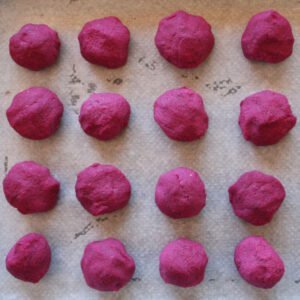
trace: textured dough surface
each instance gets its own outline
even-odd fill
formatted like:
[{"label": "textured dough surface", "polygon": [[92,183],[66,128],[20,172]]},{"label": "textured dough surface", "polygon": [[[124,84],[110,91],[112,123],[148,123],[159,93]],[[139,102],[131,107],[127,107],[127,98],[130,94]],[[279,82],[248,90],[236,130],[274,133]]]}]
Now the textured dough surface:
[{"label": "textured dough surface", "polygon": [[122,96],[116,93],[93,93],[83,104],[81,108],[80,113],[79,119],[81,126],[85,133],[91,136],[100,140],[108,140],[112,139],[121,133],[127,126],[129,121],[130,115],[131,110],[128,101]]},{"label": "textured dough surface", "polygon": [[81,262],[81,266],[84,277],[87,284],[89,286],[100,291],[117,291],[124,287],[131,279],[135,271],[135,263],[132,257],[127,252],[125,247],[121,241],[111,238],[109,238],[104,240],[91,242],[86,247]]},{"label": "textured dough surface", "polygon": [[199,139],[206,133],[208,126],[208,117],[204,107],[203,101],[201,96],[189,88],[183,87],[181,88],[173,89],[166,92],[159,96],[154,105],[154,118],[157,123],[169,138],[180,141],[191,141]]},{"label": "textured dough surface", "polygon": [[155,44],[160,53],[167,61],[180,68],[194,68],[196,67],[206,60],[214,46],[214,37],[210,26],[205,19],[200,16],[191,15],[183,11],[178,11],[166,17],[161,20],[155,37]]},{"label": "textured dough surface", "polygon": [[248,23],[242,37],[242,49],[245,57],[251,60],[267,62],[268,63],[278,63],[286,59],[292,54],[293,50],[294,39],[291,26],[287,19],[274,10],[267,10],[253,16]]},{"label": "textured dough surface", "polygon": [[44,276],[47,272],[50,266],[51,260],[51,250],[47,240],[43,235],[36,233],[29,233],[18,240],[16,244],[12,247],[8,254],[6,258],[6,267],[9,273],[10,273],[15,277],[23,281],[35,283],[39,282]]},{"label": "textured dough surface", "polygon": [[229,195],[231,204],[236,215],[242,219],[254,225],[263,225],[269,223],[272,219],[274,215],[281,205],[285,197],[285,189],[279,180],[274,177],[258,171],[251,171],[243,174],[239,178],[229,189]]},{"label": "textured dough surface", "polygon": [[86,23],[78,36],[81,54],[86,60],[93,64],[100,65],[109,68],[118,68],[126,64],[127,60],[130,37],[130,33],[128,29],[118,18],[112,16],[101,19],[97,19]]},{"label": "textured dough surface", "polygon": [[171,242],[165,246],[160,255],[160,265],[159,267],[161,276],[166,283],[171,284],[185,288],[194,286],[200,284],[204,278],[205,271],[208,260],[204,247],[200,243],[184,238],[180,238]]},{"label": "textured dough surface", "polygon": [[295,125],[297,120],[293,114],[287,98],[282,94],[269,90],[265,90],[260,92],[250,95],[241,102],[240,107],[239,124],[241,128],[244,138],[258,146],[263,146],[275,144],[281,140]]},{"label": "textured dough surface", "polygon": [[170,217],[175,219],[192,217],[198,215],[205,205],[206,197],[205,186],[198,173],[191,169],[183,167],[178,167],[167,172],[161,175],[157,183],[155,195],[156,204],[163,213]]},{"label": "textured dough surface", "polygon": [[10,54],[13,60],[19,65],[23,67],[31,70],[36,71],[43,69],[55,63],[58,57],[60,48],[60,41],[57,32],[52,29],[44,24],[26,24],[15,34],[10,38],[9,47]]},{"label": "textured dough surface", "polygon": [[45,212],[52,209],[57,203],[60,184],[51,174],[48,168],[32,161],[24,161],[14,165],[5,177],[3,181],[3,188],[7,201],[20,212],[23,214],[27,214]]},{"label": "textured dough surface", "polygon": [[62,115],[64,110],[63,105],[55,93],[44,87],[31,87],[19,93],[14,97],[12,102],[6,113],[9,122],[13,129],[23,137],[35,140],[45,139],[55,133],[59,126]]},{"label": "textured dough surface", "polygon": [[270,244],[262,237],[256,236],[249,236],[241,241],[236,247],[234,255],[234,260],[239,273],[242,277],[246,281],[254,286],[261,288],[271,288],[277,284],[281,279],[285,271],[284,263],[280,257]]},{"label": "textured dough surface", "polygon": [[85,209],[94,216],[103,215],[101,214],[109,213],[122,208],[126,206],[130,198],[131,192],[131,187],[130,183],[124,174],[117,168],[111,165],[103,165],[95,163],[80,172],[77,176],[77,180],[75,188],[77,198]]}]

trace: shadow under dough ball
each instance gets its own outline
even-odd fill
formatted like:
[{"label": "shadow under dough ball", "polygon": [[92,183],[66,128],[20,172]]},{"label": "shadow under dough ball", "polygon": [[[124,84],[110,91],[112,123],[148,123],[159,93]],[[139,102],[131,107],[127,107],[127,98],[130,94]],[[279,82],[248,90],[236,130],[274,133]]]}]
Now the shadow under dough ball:
[{"label": "shadow under dough ball", "polygon": [[60,124],[61,117],[62,117],[64,108],[63,105],[55,93],[44,87],[31,87],[19,93],[14,97],[12,102],[6,113],[7,118],[12,128],[23,137],[35,140],[39,140],[47,138],[56,132]]},{"label": "shadow under dough ball", "polygon": [[234,257],[234,261],[238,271],[243,279],[252,285],[257,287],[266,289],[271,288],[277,284],[281,279],[284,274],[285,270],[284,264],[281,258],[273,248],[263,237],[257,236],[250,236],[239,242],[235,249]]},{"label": "shadow under dough ball", "polygon": [[48,168],[45,167],[32,161],[24,161],[14,165],[8,172],[3,181],[3,188],[5,196],[8,202],[20,212],[23,214],[28,214],[44,212],[51,210],[57,203],[60,184],[51,174]]},{"label": "shadow under dough ball", "polygon": [[170,90],[158,97],[154,104],[154,118],[157,123],[169,138],[180,141],[191,141],[199,139],[206,133],[208,126],[208,117],[203,102],[202,97],[191,89],[185,87]]},{"label": "shadow under dough ball", "polygon": [[243,174],[228,190],[231,204],[236,215],[247,222],[257,226],[266,224],[270,222],[274,215],[281,205],[285,197],[285,189],[279,180],[274,177],[258,171],[251,171]]},{"label": "shadow under dough ball", "polygon": [[43,235],[36,233],[29,233],[18,240],[16,244],[12,247],[8,254],[6,258],[6,267],[9,273],[13,275],[17,279],[27,282],[36,283],[40,281],[44,276],[47,272],[50,266],[51,260],[51,250],[47,240]]},{"label": "shadow under dough ball", "polygon": [[52,29],[44,24],[26,24],[15,34],[10,38],[9,47],[10,54],[13,60],[19,65],[23,67],[31,70],[36,71],[43,69],[55,63],[58,57],[60,48],[60,41],[57,32]]},{"label": "shadow under dough ball", "polygon": [[129,201],[131,194],[131,187],[130,183],[124,174],[117,168],[111,165],[103,165],[95,163],[80,172],[77,176],[76,186],[75,184],[76,195],[82,206],[90,213],[95,216],[101,215],[107,213],[113,212],[126,206]]},{"label": "shadow under dough ball", "polygon": [[205,186],[198,173],[191,169],[183,167],[178,167],[165,173],[160,176],[156,186],[155,197],[156,204],[161,211],[168,216],[175,219],[192,217],[198,215],[205,205],[206,197]]},{"label": "shadow under dough ball", "polygon": [[274,10],[267,10],[253,16],[248,23],[242,37],[241,43],[243,52],[245,57],[251,60],[260,61],[270,63],[278,63],[286,59],[292,54],[293,50],[294,39],[291,26],[287,19]]},{"label": "shadow under dough ball", "polygon": [[89,243],[86,247],[81,262],[81,268],[86,282],[88,286],[97,290],[106,292],[113,291],[117,291],[124,287],[131,279],[135,271],[135,263],[132,257],[127,252],[125,247],[121,241],[111,238],[109,238],[104,240],[96,241]]},{"label": "shadow under dough ball", "polygon": [[239,125],[242,131],[244,138],[258,146],[263,146],[276,144],[278,142],[295,126],[297,119],[293,114],[287,98],[282,94],[268,90],[265,90],[260,92],[250,95],[241,102],[240,106]]},{"label": "shadow under dough ball", "polygon": [[206,252],[204,248],[201,243],[184,238],[179,238],[179,239],[172,241],[165,246],[160,255],[159,262],[160,262],[159,266],[160,274],[162,278],[166,283],[174,285],[185,288],[194,286],[199,284],[203,281],[205,272],[206,266],[208,262],[208,258]]},{"label": "shadow under dough ball", "polygon": [[128,29],[118,18],[112,16],[101,19],[97,19],[86,23],[82,29],[78,36],[81,54],[86,60],[93,64],[100,65],[109,68],[118,68],[126,64],[127,60],[130,37],[130,33]]},{"label": "shadow under dough ball", "polygon": [[155,39],[156,46],[159,52],[167,61],[180,68],[194,68],[196,67],[206,60],[213,48],[214,44],[214,37],[210,26],[205,19],[200,16],[192,15],[183,11],[178,11],[162,19],[159,24]]},{"label": "shadow under dough ball", "polygon": [[84,132],[89,135],[100,140],[109,140],[114,138],[118,135],[127,127],[129,120],[131,111],[130,106],[127,100],[122,96],[116,93],[93,93],[82,105],[80,111],[79,121]]}]

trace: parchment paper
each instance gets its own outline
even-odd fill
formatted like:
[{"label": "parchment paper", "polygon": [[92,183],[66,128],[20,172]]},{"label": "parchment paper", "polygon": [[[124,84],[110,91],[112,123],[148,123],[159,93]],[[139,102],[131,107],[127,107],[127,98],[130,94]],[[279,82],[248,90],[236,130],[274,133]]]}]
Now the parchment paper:
[{"label": "parchment paper", "polygon": [[[300,132],[298,124],[278,145],[267,147],[254,147],[243,139],[237,122],[240,101],[251,93],[268,88],[287,94],[296,116],[300,117],[300,64],[299,34],[300,26],[300,1],[189,1],[133,1],[44,0],[2,1],[0,3],[0,67],[1,73],[0,100],[0,181],[12,165],[23,160],[33,160],[48,166],[62,184],[58,206],[50,212],[38,215],[24,216],[8,205],[1,190],[0,215],[0,299],[189,299],[273,299],[300,299],[300,206],[299,202]],[[211,23],[216,40],[215,48],[206,63],[194,70],[181,70],[172,66],[159,56],[153,41],[159,19],[179,9],[201,15]],[[154,122],[152,106],[156,98],[166,90],[182,86],[192,87],[203,96],[210,120],[208,133],[200,142],[184,143],[172,141],[166,137]],[[65,110],[61,127],[55,136],[43,141],[32,141],[22,138],[10,128],[5,116],[5,111],[16,93],[26,88],[39,85],[48,87],[57,93],[64,104]],[[229,204],[227,189],[242,173],[255,168],[280,178],[286,189],[287,195],[284,203],[270,224],[262,227],[250,226],[235,217]],[[77,172],[94,162],[114,164],[126,174],[132,183],[133,193],[129,206],[121,211],[95,219],[83,209],[75,197],[74,186]],[[100,293],[86,286],[80,268],[80,261],[85,245],[89,242],[110,236],[121,239],[136,261],[136,272],[131,283],[118,293]],[[248,20],[254,13],[274,7],[290,20],[296,40],[293,55],[283,63],[272,65],[249,62],[243,56],[240,46],[240,37]],[[131,30],[130,56],[127,65],[121,69],[111,70],[89,64],[80,56],[77,35],[85,21],[116,14]],[[199,216],[188,220],[170,220],[157,209],[154,202],[154,192],[157,179],[161,173],[178,166],[187,166],[199,171],[207,187],[207,205]],[[286,273],[281,282],[271,290],[260,290],[249,285],[240,278],[233,262],[233,250],[238,241],[249,234],[261,234],[274,245],[286,264]],[[110,91],[122,93],[132,105],[132,115],[129,127],[123,135],[110,142],[100,142],[84,134],[78,123],[78,111],[83,101],[94,91],[99,92]],[[164,284],[159,275],[158,258],[163,245],[182,235],[205,244],[209,257],[204,283],[195,288],[183,289]],[[16,65],[10,58],[8,52],[8,40],[22,25],[30,22],[47,24],[58,31],[62,42],[61,54],[58,64],[44,71],[32,72]],[[52,265],[48,273],[37,286],[16,280],[5,269],[5,256],[18,238],[31,231],[41,232],[49,239],[53,253]]]}]

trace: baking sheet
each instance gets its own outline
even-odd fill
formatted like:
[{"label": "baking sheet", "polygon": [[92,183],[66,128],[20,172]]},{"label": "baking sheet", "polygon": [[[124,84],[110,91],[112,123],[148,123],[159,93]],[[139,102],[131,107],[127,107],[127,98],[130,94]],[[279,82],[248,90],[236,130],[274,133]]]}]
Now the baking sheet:
[{"label": "baking sheet", "polygon": [[[299,196],[300,138],[299,125],[281,142],[275,146],[258,148],[243,140],[237,122],[240,101],[249,94],[269,87],[287,95],[296,116],[300,117],[299,81],[300,61],[300,38],[300,1],[176,1],[133,1],[44,0],[2,1],[0,3],[0,65],[1,73],[0,96],[0,181],[12,165],[23,160],[33,160],[48,166],[61,183],[60,199],[56,208],[48,213],[24,217],[7,204],[1,189],[0,216],[0,299],[223,299],[300,299],[300,213]],[[159,56],[153,41],[159,19],[181,8],[191,13],[202,15],[211,23],[216,40],[215,48],[207,61],[195,70],[180,70],[170,65]],[[182,143],[169,140],[153,121],[152,104],[165,90],[185,85],[196,90],[203,96],[210,121],[207,135],[200,142]],[[256,227],[245,224],[233,215],[228,199],[227,189],[242,173],[252,169],[257,169],[274,175],[280,179],[286,188],[287,195],[284,203],[270,225]],[[8,125],[5,112],[15,94],[21,90],[36,85],[46,86],[56,92],[64,104],[65,110],[61,127],[56,135],[44,141],[30,141],[19,136]],[[136,261],[136,272],[130,284],[118,293],[101,293],[86,287],[79,264],[85,245],[89,242],[111,236],[121,239]],[[275,8],[290,20],[296,40],[293,56],[281,64],[271,65],[250,62],[243,58],[239,39],[248,20],[253,14],[268,8]],[[94,162],[114,164],[122,170],[131,181],[133,193],[129,206],[121,211],[95,218],[88,214],[76,199],[74,189],[77,172]],[[121,69],[111,70],[89,64],[80,56],[77,35],[85,21],[116,14],[132,31],[128,64]],[[160,213],[154,202],[154,190],[157,179],[161,173],[178,166],[187,166],[199,171],[207,187],[207,205],[198,217],[185,220],[171,220]],[[263,235],[278,250],[286,264],[286,272],[281,282],[271,290],[260,290],[245,283],[236,271],[233,261],[233,250],[238,241],[249,234]],[[129,127],[123,135],[110,142],[100,142],[84,134],[78,123],[78,111],[83,101],[94,91],[99,92],[109,91],[122,93],[131,104],[132,114]],[[182,236],[197,240],[205,245],[209,258],[204,282],[196,288],[184,289],[164,284],[158,273],[158,256],[163,246],[171,240]],[[58,64],[44,71],[32,72],[15,65],[8,53],[8,40],[24,23],[47,23],[58,31],[62,42],[61,54]],[[53,253],[53,262],[47,275],[37,286],[13,279],[5,270],[5,255],[17,239],[31,231],[41,232],[49,239]]]}]

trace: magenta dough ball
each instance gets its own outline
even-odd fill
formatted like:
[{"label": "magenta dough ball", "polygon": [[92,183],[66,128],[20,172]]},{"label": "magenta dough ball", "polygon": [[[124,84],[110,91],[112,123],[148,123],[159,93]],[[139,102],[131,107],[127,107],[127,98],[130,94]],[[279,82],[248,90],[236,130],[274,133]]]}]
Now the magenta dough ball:
[{"label": "magenta dough ball", "polygon": [[93,93],[82,105],[81,107],[79,119],[81,126],[85,133],[91,136],[100,140],[108,140],[112,139],[121,133],[123,129],[127,127],[129,121],[130,115],[130,106],[127,100],[122,96],[116,93]]},{"label": "magenta dough ball", "polygon": [[12,102],[6,113],[9,122],[13,129],[23,137],[35,140],[45,139],[55,133],[59,126],[62,115],[64,110],[63,105],[55,93],[44,87],[31,87],[19,93],[14,97]]},{"label": "magenta dough ball", "polygon": [[154,119],[169,138],[180,141],[191,141],[199,139],[206,133],[208,126],[208,118],[202,98],[199,94],[188,88],[182,87],[183,88],[172,89],[159,96],[154,105]]},{"label": "magenta dough ball", "polygon": [[12,248],[9,252],[6,258],[6,267],[9,273],[10,273],[15,277],[23,281],[28,282],[36,283],[40,281],[48,271],[51,261],[51,250],[48,243],[46,239],[43,235],[36,233],[29,233],[18,240],[16,244]]},{"label": "magenta dough ball", "polygon": [[130,198],[131,192],[131,187],[130,183],[124,174],[117,168],[111,165],[103,165],[95,163],[86,168],[77,175],[77,181],[75,187],[77,199],[78,199],[83,207],[90,213],[95,216],[101,215],[107,213],[109,213],[122,208],[126,206]]},{"label": "magenta dough ball", "polygon": [[109,68],[117,68],[126,64],[127,60],[130,37],[130,33],[128,29],[118,18],[112,16],[101,19],[97,19],[86,23],[83,27],[78,37],[81,53],[84,58],[91,63]]},{"label": "magenta dough ball", "polygon": [[278,283],[281,279],[285,271],[284,263],[280,257],[270,244],[262,237],[256,236],[249,236],[241,241],[235,248],[234,259],[237,269],[243,279],[252,285],[261,288],[271,288]]},{"label": "magenta dough ball", "polygon": [[205,205],[206,197],[205,187],[203,182],[197,172],[188,168],[180,167],[169,171],[161,175],[156,185],[155,200],[157,205],[162,212],[168,216],[175,219],[193,217],[200,213]]},{"label": "magenta dough ball", "polygon": [[184,238],[180,238],[171,242],[165,246],[160,255],[160,264],[159,268],[161,277],[166,283],[171,284],[185,288],[194,286],[200,284],[203,280],[206,267],[208,260],[206,252],[204,248],[200,243]]},{"label": "magenta dough ball", "polygon": [[251,60],[267,62],[268,63],[278,63],[284,60],[292,54],[293,49],[294,39],[291,26],[287,19],[274,10],[267,10],[253,16],[248,23],[242,37],[242,47],[245,57]]},{"label": "magenta dough ball", "polygon": [[26,68],[31,70],[36,71],[43,69],[55,63],[58,57],[60,48],[60,41],[57,32],[52,29],[46,25],[42,24],[26,24],[14,35],[10,38],[9,47],[10,54],[13,60],[19,65]]},{"label": "magenta dough ball", "polygon": [[274,215],[281,205],[285,197],[285,189],[279,180],[274,177],[258,171],[251,171],[243,174],[229,189],[229,198],[235,214],[242,219],[254,225],[263,225],[269,223],[272,219]]},{"label": "magenta dough ball", "polygon": [[180,68],[194,68],[196,67],[206,60],[213,48],[214,44],[214,37],[210,26],[205,19],[200,16],[191,15],[183,11],[177,11],[171,15],[162,19],[160,22],[155,38],[155,44],[160,53],[167,61]]},{"label": "magenta dough ball", "polygon": [[258,146],[263,146],[275,144],[281,140],[295,125],[297,120],[293,114],[287,98],[282,94],[267,90],[265,90],[260,92],[250,95],[241,102],[240,107],[239,124],[245,139],[253,143]]},{"label": "magenta dough ball", "polygon": [[135,271],[135,263],[132,257],[127,252],[125,247],[121,241],[111,238],[109,238],[104,240],[91,242],[86,247],[81,262],[81,266],[84,277],[87,284],[90,287],[100,291],[117,291],[124,287],[131,279]]},{"label": "magenta dough ball", "polygon": [[3,188],[7,201],[20,212],[23,214],[27,214],[43,212],[50,210],[56,205],[58,199],[58,195],[60,187],[60,183],[52,176],[48,168],[45,167],[32,161],[24,161],[14,165],[9,171],[3,182]]}]

